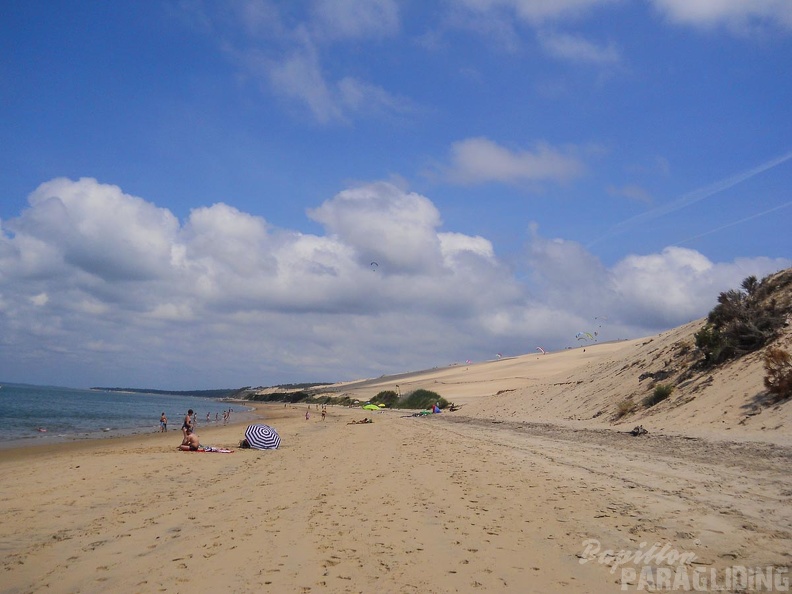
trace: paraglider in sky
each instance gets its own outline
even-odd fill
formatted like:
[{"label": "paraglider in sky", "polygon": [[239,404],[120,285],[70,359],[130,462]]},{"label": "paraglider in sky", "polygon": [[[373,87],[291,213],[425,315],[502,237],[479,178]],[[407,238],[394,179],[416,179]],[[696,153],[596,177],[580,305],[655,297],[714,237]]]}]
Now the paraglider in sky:
[{"label": "paraglider in sky", "polygon": [[540,351],[542,355],[546,354],[546,350],[541,347],[536,347],[536,350]]},{"label": "paraglider in sky", "polygon": [[501,353],[497,353],[496,355],[498,359],[501,359],[502,358],[502,354]]},{"label": "paraglider in sky", "polygon": [[372,271],[376,271],[378,268],[378,264],[376,261],[372,261],[370,264],[371,269]]},{"label": "paraglider in sky", "polygon": [[579,340],[594,340],[594,336],[591,333],[587,332],[578,332],[575,337]]}]

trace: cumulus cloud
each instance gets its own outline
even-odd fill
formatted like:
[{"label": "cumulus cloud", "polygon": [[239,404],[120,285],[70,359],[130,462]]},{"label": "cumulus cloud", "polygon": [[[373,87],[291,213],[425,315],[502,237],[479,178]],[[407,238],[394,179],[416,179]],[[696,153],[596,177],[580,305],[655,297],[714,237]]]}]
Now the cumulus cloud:
[{"label": "cumulus cloud", "polygon": [[539,143],[531,150],[511,150],[484,137],[466,139],[453,144],[451,148],[450,163],[444,172],[444,177],[450,182],[465,185],[492,182],[517,183],[549,180],[554,181],[564,181],[580,175],[584,168],[582,161],[570,150],[563,150],[544,143]]},{"label": "cumulus cloud", "polygon": [[359,254],[359,262],[365,263],[373,260],[395,272],[433,270],[442,262],[437,227],[441,224],[440,214],[429,199],[414,193],[406,193],[389,183],[379,183],[344,191],[317,208],[309,211],[309,217],[324,225],[326,229]]},{"label": "cumulus cloud", "polygon": [[577,242],[558,239],[544,239],[535,233],[531,243],[530,256],[534,280],[541,290],[542,300],[572,314],[577,314],[591,326],[595,317],[608,316],[609,333],[617,332],[619,336],[649,334],[648,330],[674,327],[705,315],[715,305],[718,292],[738,287],[743,278],[753,274],[759,278],[788,267],[792,260],[759,258],[728,263],[714,263],[697,251],[678,247],[669,247],[656,254],[629,255],[608,269]]},{"label": "cumulus cloud", "polygon": [[194,209],[183,222],[167,210],[110,185],[89,179],[56,179],[41,185],[29,196],[29,207],[0,227],[0,378],[35,378],[39,383],[138,385],[191,388],[348,379],[447,364],[458,360],[491,358],[496,352],[525,353],[539,344],[550,349],[565,348],[578,331],[590,329],[596,316],[608,316],[608,326],[599,330],[603,340],[651,334],[707,313],[719,291],[735,287],[749,274],[760,276],[792,264],[789,260],[752,259],[731,263],[713,263],[695,250],[670,247],[657,254],[628,257],[608,268],[576,241],[542,237],[535,227],[520,265],[529,272],[520,278],[498,257],[489,239],[444,229],[441,214],[429,198],[382,181],[340,191],[307,214],[325,230],[319,235],[277,228],[264,219],[222,203]]},{"label": "cumulus cloud", "polygon": [[[163,273],[162,258],[168,254],[179,223],[172,214],[140,199],[125,194],[116,186],[101,185],[91,179],[83,179],[76,183],[61,177],[41,185],[29,198],[30,207],[19,219],[7,222],[7,228],[23,238],[27,242],[26,259],[20,262],[26,269],[28,275],[46,274],[54,267],[63,264],[75,266],[85,273],[106,280],[136,280],[153,279]],[[124,247],[120,250],[105,250],[109,243]]]}]

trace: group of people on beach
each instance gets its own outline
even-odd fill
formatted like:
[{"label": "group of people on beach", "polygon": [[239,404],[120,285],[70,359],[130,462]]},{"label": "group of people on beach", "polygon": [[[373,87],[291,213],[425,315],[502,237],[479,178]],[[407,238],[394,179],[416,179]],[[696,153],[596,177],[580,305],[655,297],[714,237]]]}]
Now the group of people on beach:
[{"label": "group of people on beach", "polygon": [[[322,421],[326,421],[327,410],[327,406],[326,404],[322,404],[321,413],[321,417]],[[305,415],[305,420],[310,420],[310,405],[308,405]],[[318,410],[319,405],[317,404],[316,406]]]},{"label": "group of people on beach", "polygon": [[[181,429],[183,434],[183,439],[179,449],[186,451],[197,451],[202,448],[198,437],[195,431],[197,427],[197,414],[190,408],[184,418]],[[223,411],[223,419],[224,425],[228,423],[232,412],[231,408]],[[163,411],[161,419],[161,431],[167,431],[167,419]],[[210,413],[207,413],[207,422],[210,418]],[[218,419],[218,414],[216,413],[216,422]]]},{"label": "group of people on beach", "polygon": [[[185,417],[185,421],[182,427],[182,431],[184,431],[187,424],[194,430],[198,425],[197,413],[190,409]],[[160,418],[160,432],[167,432],[168,419],[165,412],[163,411]],[[223,410],[223,425],[227,424],[230,419],[231,415],[233,409]],[[206,414],[206,422],[208,425],[211,421],[211,415],[208,411]],[[219,422],[219,413],[215,413],[215,422]]]}]

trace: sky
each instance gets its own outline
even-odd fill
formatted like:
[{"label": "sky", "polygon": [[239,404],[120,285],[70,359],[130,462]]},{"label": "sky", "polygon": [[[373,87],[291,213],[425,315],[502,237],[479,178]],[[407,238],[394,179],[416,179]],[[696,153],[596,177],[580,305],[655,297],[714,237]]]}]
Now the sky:
[{"label": "sky", "polygon": [[299,382],[342,381],[593,344],[575,337],[583,331],[601,341],[650,336],[707,315],[720,292],[792,265],[792,4],[786,0],[204,0],[154,0],[139,2],[5,0],[0,17],[0,381],[87,387],[95,385],[187,389],[262,386]]}]

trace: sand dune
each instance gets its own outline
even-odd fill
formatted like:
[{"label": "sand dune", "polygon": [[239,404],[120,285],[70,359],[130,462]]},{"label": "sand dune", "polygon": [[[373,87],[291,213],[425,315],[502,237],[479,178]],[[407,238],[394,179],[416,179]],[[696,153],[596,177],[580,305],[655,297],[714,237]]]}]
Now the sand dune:
[{"label": "sand dune", "polygon": [[[655,384],[651,379],[640,379],[644,373],[675,369],[675,346],[682,344],[694,345],[694,333],[703,326],[705,320],[697,320],[679,328],[654,336],[626,341],[598,344],[545,354],[529,354],[500,360],[462,365],[342,384],[326,389],[333,395],[345,394],[364,401],[384,390],[399,390],[404,393],[421,388],[431,390],[450,401],[463,405],[461,413],[465,416],[515,421],[537,421],[624,430],[639,424],[654,432],[731,439],[756,439],[792,445],[792,406],[789,402],[768,406],[764,399],[762,350],[704,373],[694,374],[689,381],[676,387],[668,400],[650,408],[640,407],[640,401],[651,392]],[[636,403],[636,411],[617,419],[620,403],[626,400]],[[789,328],[775,344],[792,351],[792,334]]]}]

